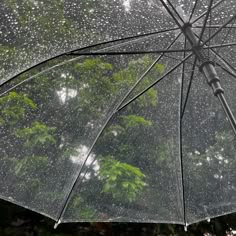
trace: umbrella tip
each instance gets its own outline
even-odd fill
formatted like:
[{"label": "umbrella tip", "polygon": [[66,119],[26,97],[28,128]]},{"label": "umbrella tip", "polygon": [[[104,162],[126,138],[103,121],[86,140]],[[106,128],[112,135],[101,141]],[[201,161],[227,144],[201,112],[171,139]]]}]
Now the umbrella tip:
[{"label": "umbrella tip", "polygon": [[58,229],[56,228],[60,225],[58,224],[61,224],[61,220],[59,219],[54,225],[54,229]]},{"label": "umbrella tip", "polygon": [[186,232],[188,231],[188,226],[189,225],[185,224],[184,229],[185,233]]}]

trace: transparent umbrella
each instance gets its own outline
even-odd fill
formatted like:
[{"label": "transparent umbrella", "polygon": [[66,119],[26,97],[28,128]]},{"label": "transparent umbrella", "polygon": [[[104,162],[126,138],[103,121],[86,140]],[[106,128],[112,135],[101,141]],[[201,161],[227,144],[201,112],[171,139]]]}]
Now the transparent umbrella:
[{"label": "transparent umbrella", "polygon": [[173,223],[187,225],[214,217],[234,212],[236,208],[235,140],[236,126],[234,115],[236,111],[235,92],[236,85],[235,32],[236,4],[234,0],[198,0],[194,1],[180,0],[144,0],[61,1],[51,0],[22,2],[3,0],[1,4],[0,39],[1,73],[0,122],[1,137],[0,152],[0,197],[4,199],[54,219],[57,223],[93,221]]}]

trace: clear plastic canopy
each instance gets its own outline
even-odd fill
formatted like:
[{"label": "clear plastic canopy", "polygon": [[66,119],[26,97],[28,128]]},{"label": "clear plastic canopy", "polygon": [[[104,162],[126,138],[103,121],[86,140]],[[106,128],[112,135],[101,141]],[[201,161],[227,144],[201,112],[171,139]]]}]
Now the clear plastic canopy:
[{"label": "clear plastic canopy", "polygon": [[184,31],[185,27],[189,27],[199,42],[199,46],[216,70],[232,113],[236,115],[236,29],[235,15],[236,5],[235,0],[166,0],[83,0],[79,1],[71,0],[60,1],[56,0],[30,1],[2,0],[0,4],[0,127],[1,133],[0,156],[0,197],[4,199],[47,216],[59,222],[105,221],[118,222],[147,222],[189,224],[236,211],[236,148],[235,135],[219,101],[213,94],[203,74],[199,71],[200,61],[196,56],[196,49]]}]

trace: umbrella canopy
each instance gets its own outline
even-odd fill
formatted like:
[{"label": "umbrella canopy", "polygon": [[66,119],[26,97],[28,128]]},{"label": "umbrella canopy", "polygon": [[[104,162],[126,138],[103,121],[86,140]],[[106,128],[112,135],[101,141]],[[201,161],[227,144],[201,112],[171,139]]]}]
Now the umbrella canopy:
[{"label": "umbrella canopy", "polygon": [[59,222],[103,221],[176,223],[185,225],[236,211],[236,163],[235,126],[236,102],[235,98],[236,78],[235,42],[236,30],[235,16],[236,4],[235,0],[165,0],[104,0],[28,1],[2,0],[1,4],[0,37],[1,73],[0,122],[1,137],[0,150],[0,198],[43,214]]}]

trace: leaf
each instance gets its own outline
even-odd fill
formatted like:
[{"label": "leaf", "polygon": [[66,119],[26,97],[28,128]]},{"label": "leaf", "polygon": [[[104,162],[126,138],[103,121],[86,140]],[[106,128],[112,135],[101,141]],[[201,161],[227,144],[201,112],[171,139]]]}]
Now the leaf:
[{"label": "leaf", "polygon": [[114,199],[121,200],[125,201],[126,200],[130,202],[135,201],[139,194],[143,191],[145,186],[148,186],[145,182],[145,176],[140,170],[140,169],[129,164],[117,161],[111,156],[107,156],[102,158],[101,159],[100,176],[104,183],[103,192],[112,195]]}]

